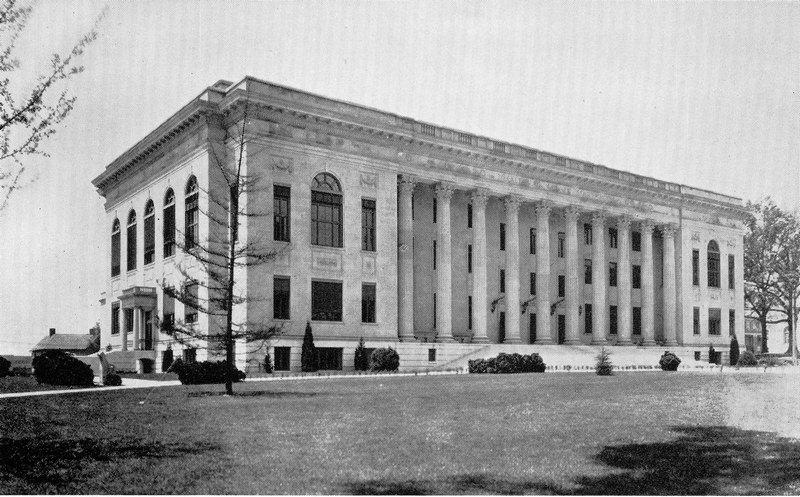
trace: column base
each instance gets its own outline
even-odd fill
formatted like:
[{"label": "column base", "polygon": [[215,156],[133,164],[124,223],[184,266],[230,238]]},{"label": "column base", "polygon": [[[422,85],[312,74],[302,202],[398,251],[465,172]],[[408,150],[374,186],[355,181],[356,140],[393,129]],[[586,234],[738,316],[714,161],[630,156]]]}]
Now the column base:
[{"label": "column base", "polygon": [[578,339],[566,339],[563,343],[563,345],[580,345],[582,342]]},{"label": "column base", "polygon": [[644,346],[653,346],[657,345],[655,341],[651,339],[650,340],[646,339],[642,342],[643,347]]},{"label": "column base", "polygon": [[503,343],[504,344],[520,344],[522,343],[520,338],[506,338]]},{"label": "column base", "polygon": [[610,343],[604,338],[600,339],[593,339],[592,338],[591,345],[607,345]]},{"label": "column base", "polygon": [[553,338],[547,337],[545,338],[537,338],[537,340],[533,343],[536,345],[553,345],[554,343],[552,339]]},{"label": "column base", "polygon": [[678,342],[675,340],[669,340],[665,342],[665,346],[671,347],[675,347],[679,346]]},{"label": "column base", "polygon": [[489,343],[489,339],[488,336],[480,336],[478,337],[473,337],[471,343],[484,344]]},{"label": "column base", "polygon": [[398,337],[399,341],[404,342],[410,342],[417,341],[417,338],[413,335],[407,335],[405,336],[400,336]]},{"label": "column base", "polygon": [[618,339],[618,340],[615,345],[620,346],[631,346],[635,344],[629,339]]},{"label": "column base", "polygon": [[437,343],[450,343],[455,342],[455,338],[452,336],[437,336],[434,341]]}]

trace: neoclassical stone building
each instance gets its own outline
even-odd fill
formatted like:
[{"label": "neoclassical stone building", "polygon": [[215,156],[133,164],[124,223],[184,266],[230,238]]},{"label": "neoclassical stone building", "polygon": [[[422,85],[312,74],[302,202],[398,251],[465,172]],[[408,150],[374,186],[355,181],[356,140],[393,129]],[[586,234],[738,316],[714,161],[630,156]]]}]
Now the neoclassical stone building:
[{"label": "neoclassical stone building", "polygon": [[[263,241],[278,254],[272,263],[242,271],[238,281],[253,299],[240,310],[244,319],[278,324],[284,332],[269,345],[277,369],[299,370],[300,343],[307,322],[311,322],[324,367],[351,369],[354,345],[363,336],[369,348],[390,345],[401,348],[404,367],[435,365],[490,343],[561,345],[669,346],[705,352],[710,345],[725,351],[732,333],[744,344],[742,242],[744,209],[737,198],[642,176],[299,91],[248,77],[237,83],[221,81],[211,86],[107,167],[93,182],[106,201],[108,278],[103,301],[102,343],[147,370],[167,347],[181,348],[159,332],[158,322],[177,320],[208,330],[209,320],[165,296],[161,285],[186,285],[178,266],[192,268],[191,259],[175,246],[204,242],[215,228],[204,215],[210,207],[207,193],[221,187],[211,149],[224,141],[225,129],[240,122],[247,108],[246,169],[263,177],[264,189],[247,196],[247,209],[269,214],[246,219],[238,239]],[[264,350],[238,343],[237,362],[261,362]],[[196,273],[194,290],[202,297],[204,276]]]}]

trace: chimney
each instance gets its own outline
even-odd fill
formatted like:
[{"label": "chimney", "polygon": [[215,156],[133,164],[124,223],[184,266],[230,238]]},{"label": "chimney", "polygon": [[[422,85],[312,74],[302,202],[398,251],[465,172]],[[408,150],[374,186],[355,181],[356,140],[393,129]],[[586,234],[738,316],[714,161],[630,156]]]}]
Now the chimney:
[{"label": "chimney", "polygon": [[49,335],[52,336],[55,334],[56,334],[56,328],[50,328],[49,331]]}]

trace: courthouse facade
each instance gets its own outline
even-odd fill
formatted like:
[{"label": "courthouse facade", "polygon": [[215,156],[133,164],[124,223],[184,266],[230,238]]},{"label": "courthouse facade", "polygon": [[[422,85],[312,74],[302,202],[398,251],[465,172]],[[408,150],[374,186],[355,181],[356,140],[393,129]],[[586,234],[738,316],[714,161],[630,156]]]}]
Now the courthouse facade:
[{"label": "courthouse facade", "polygon": [[[743,273],[743,203],[737,198],[645,177],[276,85],[249,77],[235,84],[223,81],[214,84],[106,168],[93,182],[106,201],[108,279],[103,297],[102,343],[150,368],[168,346],[178,353],[184,348],[159,331],[158,322],[181,321],[202,330],[209,329],[208,319],[164,295],[163,285],[186,288],[185,273],[198,270],[178,246],[204,243],[214,229],[205,214],[210,210],[207,192],[222,188],[212,148],[226,139],[224,130],[240,122],[247,109],[245,156],[247,173],[262,177],[263,188],[247,196],[246,209],[268,215],[245,218],[238,241],[264,243],[278,254],[270,263],[242,271],[237,281],[252,299],[238,310],[241,321],[275,323],[283,332],[268,345],[278,369],[299,370],[300,343],[309,321],[325,368],[351,369],[353,349],[361,336],[372,347],[418,343],[426,355],[438,344],[549,344],[660,345],[725,350],[733,333],[744,344]],[[237,363],[262,361],[265,349],[243,343],[237,345]],[[204,275],[194,274],[194,290],[202,297]],[[185,353],[203,357],[203,343]]]}]

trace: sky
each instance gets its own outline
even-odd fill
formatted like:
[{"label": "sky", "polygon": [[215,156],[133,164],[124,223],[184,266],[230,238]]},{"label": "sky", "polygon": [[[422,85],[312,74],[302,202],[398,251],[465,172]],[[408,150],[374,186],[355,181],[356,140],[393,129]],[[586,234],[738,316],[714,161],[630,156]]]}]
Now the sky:
[{"label": "sky", "polygon": [[[44,147],[51,156],[26,160],[28,182],[0,215],[0,354],[25,354],[53,327],[64,333],[85,333],[101,317],[98,302],[110,264],[102,254],[110,239],[102,200],[90,182],[112,161],[218,79],[237,81],[246,75],[434,123],[652,177],[752,200],[769,195],[785,209],[800,208],[800,28],[800,2],[661,2],[409,1],[235,2],[193,1],[110,2],[99,27],[100,35],[81,60],[86,69],[67,86],[77,99],[74,111]],[[53,52],[65,52],[90,27],[107,2],[40,0],[17,48],[22,66],[17,76],[23,88]]]}]

